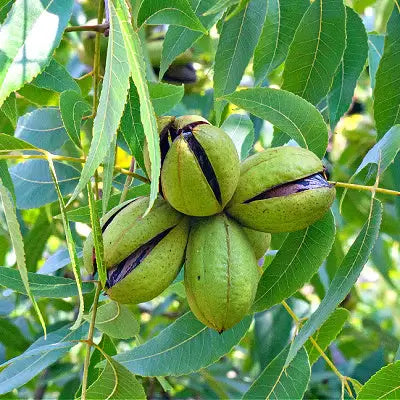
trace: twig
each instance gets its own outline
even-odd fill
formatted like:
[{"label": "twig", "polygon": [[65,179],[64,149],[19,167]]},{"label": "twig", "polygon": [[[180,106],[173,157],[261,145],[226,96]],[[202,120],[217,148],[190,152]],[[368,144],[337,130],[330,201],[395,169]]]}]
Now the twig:
[{"label": "twig", "polygon": [[[332,362],[324,352],[312,336],[308,337],[314,347],[324,359],[325,360],[327,364],[338,377],[340,381],[346,388],[346,389],[351,397],[353,398],[353,395],[349,385],[347,381],[347,377],[342,375],[335,365]],[[301,322],[300,320],[294,312],[286,302],[287,301],[282,301],[281,303],[292,318],[296,323],[296,324],[300,324]]]},{"label": "twig", "polygon": [[98,23],[100,24],[92,25],[70,26],[65,29],[65,32],[71,32],[88,31],[92,31],[100,33],[104,33],[108,28],[109,30],[109,23],[104,23],[102,24]]},{"label": "twig", "polygon": [[86,339],[87,348],[85,356],[82,383],[82,394],[81,399],[86,400],[86,396],[88,379],[88,372],[90,360],[91,351],[91,347],[94,345],[93,340],[97,310],[98,301],[101,291],[101,286],[99,283],[97,284],[92,309],[92,313],[87,340]]},{"label": "twig", "polygon": [[[129,188],[130,184],[131,185],[133,178],[131,175],[127,175],[127,177],[125,181],[122,193],[120,199],[119,203],[122,203],[125,199],[127,195]],[[130,172],[134,172],[135,171],[136,163],[135,159],[136,158],[132,157],[130,166],[129,170]]]},{"label": "twig", "polygon": [[400,196],[400,192],[398,191],[382,188],[377,187],[373,186],[369,186],[356,184],[341,182],[329,181],[329,182],[337,187],[341,187],[349,189],[357,190],[361,190],[380,193],[397,196]]}]

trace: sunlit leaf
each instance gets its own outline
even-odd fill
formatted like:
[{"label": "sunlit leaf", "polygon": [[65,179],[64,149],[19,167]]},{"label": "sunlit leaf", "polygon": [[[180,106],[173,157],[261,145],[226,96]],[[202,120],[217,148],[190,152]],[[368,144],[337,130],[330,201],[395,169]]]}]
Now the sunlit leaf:
[{"label": "sunlit leaf", "polygon": [[[247,4],[245,8],[238,14],[223,24],[217,50],[215,57],[214,78],[214,90],[216,99],[233,92],[239,84],[242,78],[244,72],[252,56],[261,32],[265,17],[267,4],[265,0],[253,0]],[[215,106],[218,125],[225,102],[218,100]]]},{"label": "sunlit leaf", "polygon": [[120,19],[112,1],[108,1],[109,13],[109,21],[110,25],[109,42],[107,49],[107,54],[106,65],[99,104],[93,127],[93,136],[86,163],[84,165],[79,182],[75,189],[71,198],[70,203],[84,189],[87,183],[107,154],[113,139],[117,132],[126,101],[127,91],[129,87],[129,70],[127,50],[126,51],[123,35],[123,25],[126,23]]},{"label": "sunlit leaf", "polygon": [[[76,283],[73,279],[54,276],[44,275],[36,273],[28,272],[28,281],[33,297],[58,298],[65,298],[78,295]],[[0,285],[19,293],[26,294],[26,290],[18,271],[12,268],[0,267]],[[84,282],[82,286],[83,293],[87,293],[93,290],[94,286],[93,283]]]},{"label": "sunlit leaf", "polygon": [[395,6],[387,25],[387,30],[385,38],[384,51],[377,70],[375,79],[374,100],[374,116],[379,139],[394,125],[400,122],[400,92],[398,82],[400,82],[400,69],[396,67],[400,64],[400,10]]},{"label": "sunlit leaf", "polygon": [[[144,376],[171,375],[179,375],[188,374],[210,365],[232,349],[241,339],[248,329],[252,318],[248,316],[232,328],[220,334],[199,322],[192,313],[186,313],[152,339],[128,352],[122,353],[114,357],[119,362],[133,373]],[[196,357],[191,356],[196,353]]]},{"label": "sunlit leaf", "polygon": [[12,124],[13,127],[15,128],[18,118],[16,102],[16,98],[15,93],[11,93],[4,102],[0,109],[9,120]]},{"label": "sunlit leaf", "polygon": [[305,13],[296,31],[288,53],[283,74],[283,82],[282,89],[290,91],[304,98],[313,104],[317,104],[327,93],[331,85],[334,76],[342,58],[345,47],[345,21],[346,17],[343,0],[315,0]]},{"label": "sunlit leaf", "polygon": [[311,3],[307,0],[268,0],[267,12],[262,32],[254,54],[254,59],[253,68],[256,84],[261,84],[263,80],[269,73],[280,65],[285,59],[291,42],[302,17]]},{"label": "sunlit leaf", "polygon": [[79,149],[81,147],[80,138],[80,132],[82,117],[85,115],[90,115],[92,109],[89,103],[86,102],[80,95],[80,94],[73,90],[68,90],[61,93],[60,98],[60,110],[63,124],[67,133],[70,138]]},{"label": "sunlit leaf", "polygon": [[134,83],[138,93],[140,102],[140,111],[141,119],[148,145],[149,155],[151,166],[151,187],[149,207],[148,210],[152,207],[158,193],[160,170],[161,163],[160,158],[159,137],[157,127],[157,123],[151,101],[146,79],[145,66],[139,36],[132,28],[129,12],[123,0],[112,0],[109,4],[114,4],[113,8],[121,24],[123,38],[127,53],[128,62],[132,77]]},{"label": "sunlit leaf", "polygon": [[[347,309],[341,308],[337,308],[329,317],[326,321],[316,332],[313,336],[313,338],[317,343],[320,348],[324,351],[329,345],[336,337],[342,329],[345,323],[349,317],[350,313]],[[304,346],[307,351],[309,359],[310,365],[314,364],[318,359],[320,355],[319,351],[315,348],[312,342],[309,339]]]},{"label": "sunlit leaf", "polygon": [[205,28],[200,21],[192,9],[188,1],[189,0],[142,0],[138,14],[138,25],[140,26],[145,23],[155,25],[162,24],[166,24],[184,26],[192,30],[196,30],[205,33],[207,32]]},{"label": "sunlit leaf", "polygon": [[288,364],[295,356],[299,350],[305,343],[327,319],[348,293],[356,281],[369,257],[378,235],[382,217],[382,204],[374,198],[368,219],[350,248],[337,271],[324,298],[317,309],[307,321],[294,340],[290,349],[287,361]]},{"label": "sunlit leaf", "polygon": [[31,302],[43,328],[46,337],[46,326],[41,312],[32,293],[29,285],[27,268],[26,268],[24,244],[14,205],[12,201],[11,196],[7,189],[0,183],[0,195],[9,232],[14,251],[15,253],[18,270],[26,292]]},{"label": "sunlit leaf", "polygon": [[295,358],[291,361],[289,365],[285,366],[286,359],[289,349],[288,345],[261,373],[259,377],[254,382],[248,391],[244,394],[243,399],[253,400],[258,399],[285,399],[289,400],[302,398],[309,382],[311,373],[310,366],[305,348],[300,349]]},{"label": "sunlit leaf", "polygon": [[332,213],[328,212],[323,218],[307,228],[303,230],[290,233],[269,266],[265,270],[259,282],[257,291],[253,306],[253,310],[260,311],[268,308],[276,304],[289,297],[309,281],[314,274],[315,274],[330,251],[335,237],[335,226]]},{"label": "sunlit leaf", "polygon": [[287,91],[267,88],[257,88],[253,89],[241,90],[224,97],[228,101],[258,117],[269,121],[277,128],[283,131],[297,142],[301,146],[307,148],[312,151],[318,156],[322,158],[325,153],[328,142],[328,133],[326,125],[321,115],[315,107],[303,99]]},{"label": "sunlit leaf", "polygon": [[400,394],[400,388],[399,381],[398,377],[400,376],[400,360],[384,367],[380,370],[374,375],[365,383],[357,397],[357,400],[382,399],[396,399]]},{"label": "sunlit leaf", "polygon": [[56,1],[50,0],[29,0],[29,8],[25,0],[17,0],[14,4],[6,19],[0,29],[0,107],[11,92],[19,89],[37,75],[48,65],[54,49],[58,46],[63,32],[68,22],[72,12],[73,0]]},{"label": "sunlit leaf", "polygon": [[340,118],[349,108],[352,102],[354,92],[358,78],[364,68],[368,53],[368,44],[366,31],[361,19],[350,7],[346,7],[346,48],[332,84],[328,97],[329,118],[331,129],[333,130]]}]

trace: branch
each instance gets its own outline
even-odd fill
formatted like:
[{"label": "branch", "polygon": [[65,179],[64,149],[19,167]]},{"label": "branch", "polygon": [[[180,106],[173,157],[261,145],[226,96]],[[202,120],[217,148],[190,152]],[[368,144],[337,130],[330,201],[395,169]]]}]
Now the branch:
[{"label": "branch", "polygon": [[[335,365],[333,363],[324,352],[312,336],[310,336],[309,339],[313,346],[324,359],[328,365],[332,370],[338,377],[340,381],[346,388],[346,389],[351,397],[353,398],[353,395],[349,385],[347,381],[347,377],[342,375]],[[281,303],[289,314],[293,319],[298,326],[301,322],[294,312],[286,302],[287,301],[282,301]]]},{"label": "branch", "polygon": [[373,186],[368,186],[356,184],[342,182],[328,181],[330,183],[336,186],[337,187],[343,187],[348,189],[357,190],[361,190],[373,192],[381,193],[389,195],[400,196],[400,192],[393,190],[382,188],[376,187],[375,185]]},{"label": "branch", "polygon": [[66,28],[64,32],[71,32],[88,31],[92,31],[100,33],[104,33],[108,28],[109,30],[109,23],[104,23],[102,24],[91,25],[71,26]]}]

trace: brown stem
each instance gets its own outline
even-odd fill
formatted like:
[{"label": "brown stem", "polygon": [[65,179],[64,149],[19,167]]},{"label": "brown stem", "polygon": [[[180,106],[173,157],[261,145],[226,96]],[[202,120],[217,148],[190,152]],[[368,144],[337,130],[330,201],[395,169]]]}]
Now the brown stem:
[{"label": "brown stem", "polygon": [[104,33],[108,28],[109,30],[109,23],[104,23],[102,24],[91,25],[71,26],[66,28],[64,32],[71,32],[88,31],[92,31],[100,33]]}]

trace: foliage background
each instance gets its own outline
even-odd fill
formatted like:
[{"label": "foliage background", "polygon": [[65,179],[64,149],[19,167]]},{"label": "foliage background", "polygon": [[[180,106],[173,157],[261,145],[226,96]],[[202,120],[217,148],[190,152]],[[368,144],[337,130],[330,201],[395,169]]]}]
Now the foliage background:
[{"label": "foliage background", "polygon": [[[88,365],[87,398],[155,398],[319,398],[393,398],[400,393],[398,385],[400,349],[399,279],[400,195],[375,189],[371,186],[400,191],[400,116],[400,7],[391,0],[316,0],[311,4],[305,0],[189,0],[128,2],[132,23],[124,0],[109,0],[105,6],[110,35],[88,31],[76,31],[75,26],[96,25],[104,10],[92,1],[0,0],[0,166],[2,210],[0,224],[0,391],[5,398],[79,398],[87,343],[79,343],[87,337],[95,286],[85,271],[80,269],[81,244],[102,213],[124,199],[150,193],[155,199],[159,161],[155,115],[198,114],[223,127],[233,139],[242,159],[261,149],[294,141],[322,156],[331,180],[369,186],[344,193],[347,184],[338,185],[338,196],[330,214],[303,233],[273,235],[272,245],[264,260],[265,271],[254,308],[255,313],[221,336],[199,324],[188,311],[181,274],[165,293],[147,304],[120,307],[100,294],[93,350]],[[144,137],[149,145],[153,168],[151,187],[141,169]],[[132,154],[137,162],[135,174],[130,173]],[[271,275],[280,283],[271,288]],[[97,62],[94,52],[98,40]]]}]

